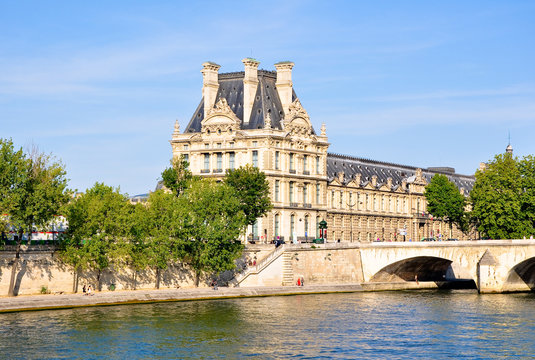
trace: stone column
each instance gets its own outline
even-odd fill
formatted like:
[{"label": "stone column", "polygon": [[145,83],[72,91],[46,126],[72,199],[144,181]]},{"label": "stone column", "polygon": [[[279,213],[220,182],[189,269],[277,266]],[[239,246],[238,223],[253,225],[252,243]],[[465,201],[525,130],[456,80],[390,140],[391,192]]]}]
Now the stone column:
[{"label": "stone column", "polygon": [[204,101],[204,118],[206,118],[208,113],[213,107],[215,103],[217,95],[219,85],[218,80],[218,71],[221,65],[211,62],[205,62],[201,71],[203,75],[203,84],[202,93]]},{"label": "stone column", "polygon": [[283,109],[285,117],[288,113],[288,109],[292,102],[293,87],[292,78],[292,69],[295,63],[288,61],[283,61],[285,62],[280,62],[275,65],[277,72],[276,86]]},{"label": "stone column", "polygon": [[244,107],[243,122],[244,124],[248,124],[250,120],[252,110],[254,103],[258,85],[259,81],[258,80],[257,69],[260,63],[256,60],[251,58],[246,58],[242,60],[245,67],[244,86],[244,92],[243,109]]}]

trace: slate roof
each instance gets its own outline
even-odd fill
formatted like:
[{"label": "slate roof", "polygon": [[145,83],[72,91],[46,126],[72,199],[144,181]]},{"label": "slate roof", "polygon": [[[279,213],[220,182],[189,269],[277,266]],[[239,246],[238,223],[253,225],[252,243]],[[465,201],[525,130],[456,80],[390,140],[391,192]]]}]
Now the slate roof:
[{"label": "slate roof", "polygon": [[[243,80],[246,72],[222,73],[218,75],[219,87],[216,99],[216,104],[223,96],[232,110],[242,122],[241,129],[256,129],[264,127],[264,117],[268,112],[271,117],[272,129],[282,129],[281,122],[283,118],[283,111],[279,96],[275,85],[276,81],[276,71],[258,70],[258,79],[259,81],[251,114],[248,124],[244,124],[243,120],[243,97],[244,89]],[[201,122],[204,118],[204,99],[202,99],[185,130],[184,133],[201,132]],[[297,98],[295,91],[293,91],[292,102]]]},{"label": "slate roof", "polygon": [[[327,160],[327,174],[329,182],[338,177],[339,172],[344,172],[344,185],[350,182],[356,174],[361,173],[361,187],[372,181],[372,175],[377,175],[377,188],[387,183],[388,177],[392,178],[392,188],[396,189],[405,178],[409,183],[414,180],[417,167],[384,162],[338,154],[328,153]],[[453,168],[442,167],[440,168],[422,168],[422,174],[429,183],[434,174],[442,174],[447,176],[460,190],[461,186],[467,192],[471,191],[475,180],[475,176],[456,174]]]}]

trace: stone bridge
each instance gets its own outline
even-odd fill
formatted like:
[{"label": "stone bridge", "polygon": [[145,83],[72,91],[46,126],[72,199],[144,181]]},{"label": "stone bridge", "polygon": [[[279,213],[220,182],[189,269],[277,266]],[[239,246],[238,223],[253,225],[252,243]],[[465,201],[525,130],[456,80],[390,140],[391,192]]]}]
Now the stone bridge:
[{"label": "stone bridge", "polygon": [[399,288],[404,288],[403,283],[407,285],[433,282],[439,284],[466,284],[476,286],[481,293],[531,291],[535,291],[535,240],[484,240],[478,241],[346,243],[331,243],[312,246],[308,244],[288,244],[269,254],[260,265],[236,278],[241,286],[284,285],[293,285],[298,277],[304,277],[310,284],[341,283],[360,283],[364,284],[385,283],[400,284]]}]

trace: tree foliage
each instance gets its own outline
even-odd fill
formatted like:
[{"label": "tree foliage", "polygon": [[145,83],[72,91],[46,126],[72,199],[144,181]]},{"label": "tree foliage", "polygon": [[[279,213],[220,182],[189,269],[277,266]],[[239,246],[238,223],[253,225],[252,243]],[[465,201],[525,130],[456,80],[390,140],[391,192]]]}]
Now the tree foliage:
[{"label": "tree foliage", "polygon": [[466,201],[465,197],[462,195],[456,185],[452,182],[444,175],[436,174],[425,188],[425,195],[428,205],[427,210],[434,216],[442,219],[450,224],[450,229],[454,223],[461,231],[466,231],[468,223],[467,216],[465,211]]},{"label": "tree foliage", "polygon": [[61,259],[70,264],[77,270],[89,269],[97,272],[98,289],[101,289],[101,272],[113,263],[119,263],[125,260],[126,255],[125,248],[125,241],[130,233],[131,225],[130,218],[132,214],[132,205],[128,203],[127,197],[119,193],[119,190],[97,182],[93,187],[89,189],[82,195],[73,200],[66,208],[66,216],[69,226],[61,248]]},{"label": "tree foliage", "polygon": [[235,169],[228,170],[224,182],[235,189],[239,200],[241,204],[241,208],[246,217],[248,225],[253,225],[259,217],[263,216],[273,207],[269,195],[269,184],[264,173],[249,164],[245,166]]},{"label": "tree foliage", "polygon": [[15,259],[12,269],[8,295],[14,296],[14,282],[20,254],[20,248],[23,234],[26,233],[30,240],[34,227],[43,227],[49,223],[53,217],[68,200],[69,196],[67,185],[66,173],[62,165],[52,156],[40,152],[35,148],[31,150],[29,154],[25,154],[22,149],[16,150],[11,140],[0,140],[0,210],[9,216],[9,225],[16,230],[18,237],[15,254]]},{"label": "tree foliage", "polygon": [[186,188],[188,184],[193,178],[192,172],[188,169],[189,164],[184,158],[181,154],[179,158],[176,157],[171,160],[171,167],[165,169],[162,173],[162,179],[164,186],[177,196],[179,196]]},{"label": "tree foliage", "polygon": [[520,238],[526,236],[533,235],[535,228],[535,160],[531,155],[520,160],[508,153],[497,155],[489,162],[484,170],[476,171],[476,180],[471,193],[472,213],[479,230],[483,236],[498,239]]},{"label": "tree foliage", "polygon": [[183,261],[192,267],[195,273],[195,283],[198,284],[202,273],[211,272],[219,272],[233,269],[235,265],[234,261],[240,256],[243,246],[238,238],[247,222],[241,202],[234,189],[224,183],[217,183],[207,178],[193,182],[191,186],[179,199],[179,207],[183,210],[182,215],[179,219],[179,225],[183,232],[180,238],[180,256]]}]

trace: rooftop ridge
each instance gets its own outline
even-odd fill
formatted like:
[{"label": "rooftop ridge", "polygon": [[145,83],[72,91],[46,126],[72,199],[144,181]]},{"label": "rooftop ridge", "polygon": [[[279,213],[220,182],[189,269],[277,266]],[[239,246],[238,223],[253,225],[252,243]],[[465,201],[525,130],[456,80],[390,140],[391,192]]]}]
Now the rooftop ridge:
[{"label": "rooftop ridge", "polygon": [[[419,167],[393,163],[358,157],[347,155],[328,152],[328,156],[334,157],[347,160],[352,160],[363,161],[375,164],[381,165],[401,167],[410,169],[415,170],[419,168]],[[446,172],[434,170],[427,168],[420,168],[425,172],[437,173],[445,175],[454,175],[458,177],[465,177],[473,179],[476,177],[473,175],[468,175],[457,173]]]},{"label": "rooftop ridge", "polygon": [[[240,79],[244,78],[245,74],[245,71],[236,71],[238,72],[234,72],[220,73],[218,75],[218,79]],[[263,69],[259,69],[261,70],[258,70],[258,76],[263,76],[272,78],[276,79],[276,71],[272,71]]]}]

